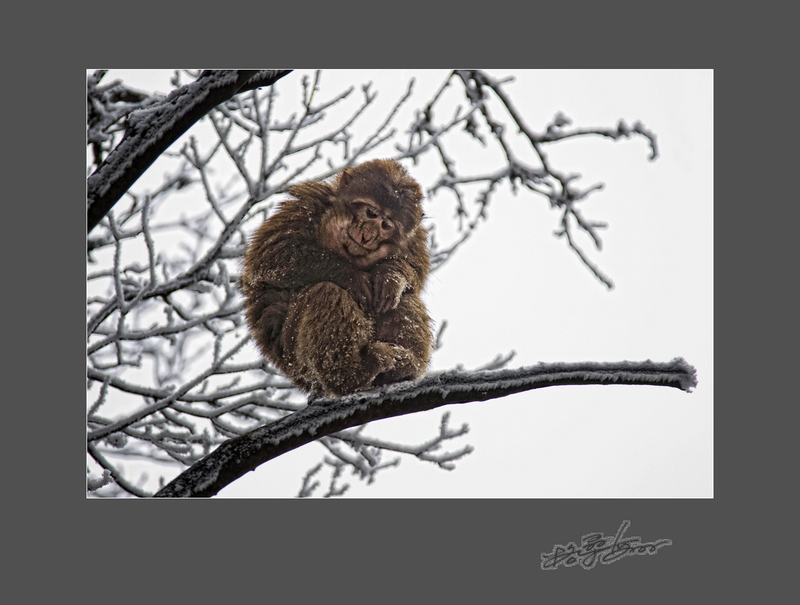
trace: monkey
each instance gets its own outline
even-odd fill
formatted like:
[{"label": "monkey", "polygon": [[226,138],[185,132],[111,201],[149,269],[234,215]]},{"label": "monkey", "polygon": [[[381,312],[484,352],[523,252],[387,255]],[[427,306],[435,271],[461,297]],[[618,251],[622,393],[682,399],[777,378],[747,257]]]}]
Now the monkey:
[{"label": "monkey", "polygon": [[430,359],[432,344],[431,320],[421,296],[430,268],[428,234],[423,225],[422,189],[401,164],[393,160],[374,160],[345,169],[328,182],[305,181],[288,187],[288,196],[250,238],[243,260],[241,284],[248,327],[262,355],[303,391],[315,396],[337,397],[383,385],[417,378],[425,373]]}]

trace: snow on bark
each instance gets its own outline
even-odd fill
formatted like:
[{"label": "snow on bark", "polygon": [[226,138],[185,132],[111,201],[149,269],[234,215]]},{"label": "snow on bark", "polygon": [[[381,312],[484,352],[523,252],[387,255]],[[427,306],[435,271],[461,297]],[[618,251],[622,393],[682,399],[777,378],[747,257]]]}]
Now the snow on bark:
[{"label": "snow on bark", "polygon": [[197,80],[171,92],[166,99],[147,108],[132,112],[127,119],[128,126],[123,138],[102,164],[87,180],[87,231],[91,231],[113,205],[158,157],[189,128],[213,108],[238,93],[258,87],[270,85],[288,72],[284,70],[214,70],[203,72]]},{"label": "snow on bark", "polygon": [[186,471],[157,493],[155,497],[184,497],[211,496],[236,479],[267,461],[295,448],[335,432],[372,421],[436,408],[443,405],[486,400],[546,386],[591,384],[630,384],[668,386],[690,392],[697,384],[696,370],[681,357],[668,362],[611,362],[545,363],[513,370],[466,372],[454,370],[427,376],[419,380],[394,384],[337,399],[316,399],[303,409],[272,423],[230,440]]}]

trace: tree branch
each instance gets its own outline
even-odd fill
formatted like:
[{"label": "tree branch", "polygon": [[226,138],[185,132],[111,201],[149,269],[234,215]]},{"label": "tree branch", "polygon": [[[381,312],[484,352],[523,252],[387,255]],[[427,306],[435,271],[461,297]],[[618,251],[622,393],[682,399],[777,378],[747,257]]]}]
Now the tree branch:
[{"label": "tree branch", "polygon": [[675,387],[688,392],[697,385],[696,370],[681,357],[666,363],[648,361],[603,363],[590,362],[541,364],[517,369],[482,372],[468,372],[452,371],[428,376],[418,381],[399,383],[368,392],[354,394],[338,399],[317,399],[301,410],[224,443],[156,493],[155,497],[209,497],[259,465],[296,448],[338,431],[378,420],[432,409],[445,405],[487,400],[546,386],[590,384],[633,384]]},{"label": "tree branch", "polygon": [[237,94],[258,87],[271,85],[291,70],[207,70],[197,80],[172,92],[165,100],[128,116],[128,127],[122,140],[97,169],[87,180],[87,234],[97,225],[119,199],[155,160],[190,127],[216,106]]}]

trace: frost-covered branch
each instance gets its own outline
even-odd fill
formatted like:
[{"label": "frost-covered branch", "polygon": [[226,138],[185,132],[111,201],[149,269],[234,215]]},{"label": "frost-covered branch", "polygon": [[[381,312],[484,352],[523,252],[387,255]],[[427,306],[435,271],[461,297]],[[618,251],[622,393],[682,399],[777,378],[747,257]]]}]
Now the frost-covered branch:
[{"label": "frost-covered branch", "polygon": [[[319,480],[311,481],[322,469],[324,465],[333,469],[331,480],[331,486],[325,496],[342,495],[350,485],[335,486],[344,467],[349,467],[358,478],[372,484],[378,471],[398,466],[401,458],[397,457],[387,462],[383,462],[383,453],[393,452],[415,456],[419,460],[430,462],[445,470],[454,470],[457,466],[453,463],[474,451],[471,445],[464,445],[454,451],[442,451],[442,447],[445,442],[466,435],[469,431],[469,426],[465,423],[455,430],[449,426],[450,412],[444,412],[439,427],[439,434],[434,437],[416,445],[407,445],[369,436],[363,434],[367,425],[362,425],[353,430],[335,432],[319,441],[334,455],[325,458],[306,473],[298,497],[310,497],[320,484]],[[334,446],[337,441],[345,444],[351,448],[356,455],[351,455]]]},{"label": "frost-covered branch", "polygon": [[91,232],[117,201],[153,162],[157,158],[190,127],[214,107],[236,94],[262,86],[269,86],[288,73],[288,70],[207,70],[194,82],[174,91],[164,100],[127,116],[128,124],[125,136],[87,181],[87,232]]},{"label": "frost-covered branch", "polygon": [[228,484],[267,461],[310,442],[343,430],[378,420],[432,409],[451,404],[483,401],[533,389],[559,385],[608,384],[631,384],[675,387],[688,392],[697,384],[695,369],[680,357],[666,363],[642,362],[541,364],[521,369],[466,373],[455,371],[429,376],[414,382],[397,383],[374,391],[351,395],[338,399],[319,399],[295,413],[225,443],[156,493],[156,497],[211,497]]},{"label": "frost-covered branch", "polygon": [[[472,107],[466,127],[467,132],[484,147],[488,141],[498,144],[507,164],[485,175],[458,175],[455,164],[438,141],[432,142],[440,154],[445,171],[431,189],[431,194],[443,188],[452,191],[457,201],[456,214],[463,237],[448,250],[440,252],[435,260],[441,265],[465,241],[481,220],[486,218],[486,210],[500,183],[507,182],[515,192],[521,186],[548,199],[552,208],[563,208],[562,227],[555,235],[566,239],[568,245],[588,269],[609,289],[613,289],[613,283],[586,254],[577,243],[572,229],[573,224],[589,236],[598,250],[603,248],[597,230],[605,226],[602,222],[585,220],[578,211],[575,203],[584,199],[591,193],[603,189],[602,182],[580,191],[574,184],[581,176],[577,174],[565,173],[556,169],[545,150],[546,145],[573,138],[596,135],[615,140],[637,135],[647,140],[651,151],[649,159],[654,160],[658,157],[657,136],[638,120],[631,128],[623,119],[619,120],[615,128],[583,128],[565,129],[572,121],[559,111],[543,132],[537,132],[528,125],[504,87],[506,80],[497,80],[481,70],[455,70],[451,77],[459,79],[464,87],[464,93]],[[528,143],[540,162],[540,166],[532,166],[522,160],[512,150],[510,138],[515,133],[522,136]],[[434,106],[441,96],[442,88],[419,116],[412,132],[430,132]],[[470,213],[465,202],[466,196],[462,189],[463,185],[475,185],[480,183],[484,185],[475,195],[474,200],[477,210]],[[510,126],[494,116],[497,101],[511,122]],[[476,109],[482,119],[481,123],[473,116]]]}]

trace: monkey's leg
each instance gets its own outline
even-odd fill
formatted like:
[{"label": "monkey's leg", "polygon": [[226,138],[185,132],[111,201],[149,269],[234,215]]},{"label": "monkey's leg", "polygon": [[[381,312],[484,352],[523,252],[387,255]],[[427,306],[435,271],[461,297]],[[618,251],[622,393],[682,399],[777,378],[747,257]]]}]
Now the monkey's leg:
[{"label": "monkey's leg", "polygon": [[406,294],[401,300],[397,307],[376,317],[376,337],[378,341],[396,345],[394,367],[376,377],[374,384],[379,385],[417,378],[425,373],[430,359],[432,341],[431,322],[426,309],[419,297]]},{"label": "monkey's leg", "polygon": [[346,291],[332,282],[321,282],[302,291],[291,304],[282,336],[284,349],[287,353],[287,374],[301,386],[309,384],[320,387],[325,394],[336,396],[371,387],[376,375],[392,368],[395,362],[394,346],[375,342],[375,322],[366,316]]},{"label": "monkey's leg", "polygon": [[290,297],[287,293],[266,289],[262,292],[257,292],[250,295],[247,300],[247,309],[246,316],[248,324],[256,342],[262,353],[271,363],[279,365],[282,355],[281,338],[282,330],[288,311]]}]

